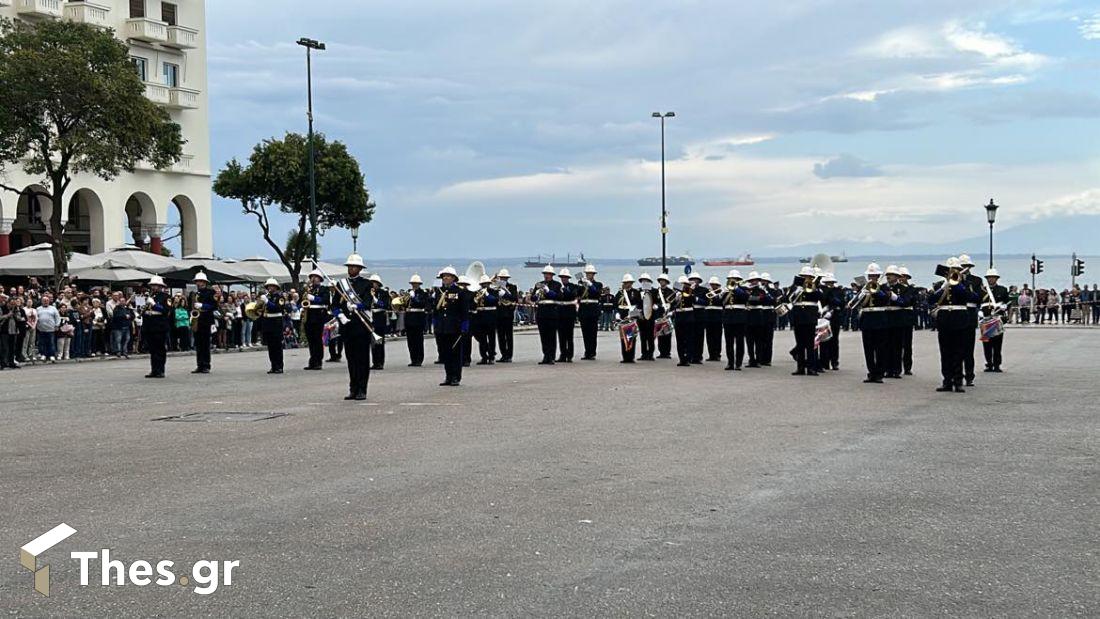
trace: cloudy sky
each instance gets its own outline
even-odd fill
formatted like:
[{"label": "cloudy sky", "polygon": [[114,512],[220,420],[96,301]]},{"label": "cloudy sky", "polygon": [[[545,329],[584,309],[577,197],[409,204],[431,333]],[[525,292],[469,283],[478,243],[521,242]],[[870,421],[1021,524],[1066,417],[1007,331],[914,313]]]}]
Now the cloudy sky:
[{"label": "cloudy sky", "polygon": [[[675,110],[667,126],[670,251],[709,255],[776,252],[784,246],[819,242],[838,251],[854,240],[900,244],[976,236],[985,229],[983,203],[995,197],[1005,226],[1068,213],[1100,213],[1100,9],[1095,2],[1019,0],[923,0],[919,2],[749,1],[487,0],[474,1],[236,0],[207,3],[214,164],[248,153],[261,138],[305,130],[304,51],[292,43],[301,35],[323,40],[330,46],[313,63],[317,129],[348,144],[359,160],[378,209],[359,246],[368,257],[513,256],[584,251],[591,256],[626,257],[659,254],[659,127],[651,112]],[[268,254],[261,240],[226,233],[229,226],[253,225],[233,203],[215,201],[216,246],[221,255]],[[322,241],[326,257],[351,249],[347,233],[332,232]]]}]

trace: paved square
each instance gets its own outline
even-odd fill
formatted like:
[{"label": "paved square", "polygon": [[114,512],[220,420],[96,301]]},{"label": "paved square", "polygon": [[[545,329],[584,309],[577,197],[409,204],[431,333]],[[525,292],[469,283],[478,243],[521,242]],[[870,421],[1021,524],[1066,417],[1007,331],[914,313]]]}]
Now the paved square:
[{"label": "paved square", "polygon": [[[344,365],[302,373],[303,351],[287,354],[287,375],[267,376],[265,354],[217,355],[211,376],[191,376],[192,358],[170,358],[167,380],[146,381],[144,360],[63,365],[0,373],[0,549],[0,611],[18,615],[109,616],[686,615],[1096,615],[1100,610],[1100,486],[1096,354],[1100,330],[1012,329],[1006,336],[1006,374],[980,376],[967,394],[939,394],[934,334],[916,333],[916,377],[864,386],[859,338],[844,334],[841,371],[816,378],[791,377],[790,332],[776,334],[776,367],[725,373],[722,362],[677,369],[671,361],[621,366],[613,337],[603,336],[599,361],[535,367],[537,337],[517,335],[517,364],[467,368],[462,388],[440,388],[440,367],[409,368],[403,343],[389,343],[387,370],[372,373],[367,403],[347,403]],[[106,549],[125,562],[239,560],[232,584],[203,597],[188,586],[102,587],[94,564],[91,586],[81,587],[71,551]],[[42,557],[52,568],[52,597],[34,593],[32,575],[18,564],[18,547],[64,521],[78,532]],[[287,412],[289,416],[245,423],[152,421],[169,414],[247,412]]]}]

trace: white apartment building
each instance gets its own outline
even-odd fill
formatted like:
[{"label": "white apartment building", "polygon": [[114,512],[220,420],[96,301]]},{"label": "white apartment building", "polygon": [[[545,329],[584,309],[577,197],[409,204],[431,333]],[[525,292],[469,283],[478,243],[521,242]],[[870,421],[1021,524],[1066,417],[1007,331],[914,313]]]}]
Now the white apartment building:
[{"label": "white apartment building", "polygon": [[[67,213],[63,214],[66,241],[76,252],[97,253],[127,243],[142,244],[159,253],[167,225],[178,223],[182,255],[213,253],[211,210],[211,186],[205,31],[205,0],[105,0],[83,1],[45,0],[0,0],[0,16],[26,21],[60,19],[83,22],[110,29],[129,46],[135,69],[142,77],[147,97],[166,108],[181,128],[185,142],[182,159],[168,170],[159,171],[145,165],[112,181],[77,175],[66,195]],[[46,240],[51,206],[47,200],[0,191],[0,256]],[[3,177],[9,185],[30,189],[42,180],[26,176],[18,166],[9,166]]]}]

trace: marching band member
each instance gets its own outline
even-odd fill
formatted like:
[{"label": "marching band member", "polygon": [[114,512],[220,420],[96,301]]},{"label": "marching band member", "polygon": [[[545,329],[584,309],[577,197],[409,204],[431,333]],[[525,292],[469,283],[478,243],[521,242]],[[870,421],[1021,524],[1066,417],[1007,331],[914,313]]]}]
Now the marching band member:
[{"label": "marching band member", "polygon": [[165,291],[166,287],[162,277],[154,275],[149,280],[150,293],[146,300],[146,307],[142,315],[142,337],[150,353],[151,372],[144,377],[149,378],[164,378],[166,363],[166,344],[171,322],[170,316],[174,310],[171,298]]},{"label": "marching band member", "polygon": [[432,317],[437,348],[445,369],[445,380],[439,386],[459,386],[462,376],[461,337],[466,328],[469,315],[468,310],[468,302],[466,292],[457,285],[458,277],[454,267],[448,266],[438,274],[442,281],[442,286],[434,291],[431,300],[434,311]]},{"label": "marching band member", "polygon": [[890,263],[884,271],[886,285],[891,293],[898,296],[886,306],[886,326],[883,330],[884,365],[883,370],[884,378],[900,379],[902,370],[902,333],[903,323],[902,306],[910,301],[901,295],[903,291],[899,289],[900,271],[896,265]]},{"label": "marching band member", "polygon": [[768,291],[762,284],[760,275],[755,271],[751,271],[748,275],[748,297],[746,305],[749,311],[746,332],[746,341],[749,363],[744,367],[753,368],[761,368],[760,358],[763,346],[763,339],[762,331],[766,328],[764,312],[770,300]]},{"label": "marching band member", "polygon": [[309,283],[303,295],[303,300],[308,302],[308,307],[305,312],[305,333],[309,350],[309,363],[303,370],[321,370],[323,366],[324,347],[323,340],[324,327],[329,315],[330,291],[320,283],[324,280],[324,275],[319,269],[315,269],[308,275]]},{"label": "marching band member", "polygon": [[349,393],[344,400],[365,400],[368,387],[371,364],[372,336],[370,330],[373,326],[371,314],[373,284],[361,275],[364,265],[361,255],[352,253],[345,262],[348,274],[347,283],[360,300],[354,305],[338,291],[330,304],[331,314],[340,322],[339,339],[344,342],[344,349],[347,355],[349,379]]},{"label": "marching band member", "polygon": [[372,320],[374,332],[382,338],[375,341],[371,353],[373,361],[371,370],[383,370],[385,362],[385,342],[389,327],[388,313],[391,305],[391,298],[388,290],[384,288],[382,280],[379,274],[375,273],[370,276],[369,281],[371,285],[372,300],[369,314]]},{"label": "marching band member", "polygon": [[704,325],[707,356],[707,361],[721,361],[721,356],[723,324],[722,319],[723,308],[722,303],[723,295],[721,282],[715,275],[708,279],[708,290],[705,294],[706,304],[704,314]]},{"label": "marching band member", "polygon": [[880,283],[883,272],[878,263],[870,263],[864,273],[868,281],[862,292],[860,322],[867,373],[866,383],[883,383],[883,378],[889,367],[888,327],[889,323],[886,311],[896,297],[889,289],[888,283]]},{"label": "marching band member", "polygon": [[472,354],[472,321],[475,311],[475,307],[474,292],[469,288],[476,283],[471,281],[464,275],[458,277],[457,285],[462,292],[466,307],[466,319],[462,324],[462,332],[460,338],[459,352],[461,363],[463,367],[470,367]]},{"label": "marching band member", "polygon": [[510,272],[503,268],[496,274],[499,282],[499,301],[497,313],[497,333],[499,344],[500,357],[499,362],[504,363],[511,363],[514,352],[514,328],[516,303],[520,300],[517,286],[510,283]]},{"label": "marching band member", "polygon": [[703,276],[695,271],[688,275],[694,295],[693,304],[693,324],[690,354],[690,364],[703,364],[704,343],[706,335],[706,317],[707,295],[710,289],[703,285]]},{"label": "marching band member", "polygon": [[404,305],[406,340],[410,358],[409,367],[421,367],[424,359],[424,336],[427,325],[427,311],[429,307],[430,300],[428,292],[422,288],[422,280],[419,274],[413,274],[409,281],[410,289],[406,294],[407,298]]},{"label": "marching band member", "polygon": [[193,297],[193,310],[199,312],[192,335],[195,339],[194,345],[196,353],[196,369],[191,372],[194,374],[205,374],[211,371],[211,343],[212,329],[214,322],[214,312],[218,307],[219,297],[211,288],[206,274],[200,271],[195,276],[194,280],[197,290]]},{"label": "marching band member", "polygon": [[[1008,290],[1003,286],[998,284],[999,280],[999,274],[995,268],[990,268],[986,274],[986,280],[988,284],[988,291],[984,297],[982,307],[984,317],[989,318],[1002,313],[1007,307],[1009,300]],[[985,372],[1001,373],[1003,336],[1002,332],[982,342],[985,361]],[[992,299],[988,296],[992,292]]]},{"label": "marching band member", "polygon": [[[622,287],[615,296],[615,306],[620,320],[627,321],[632,319],[636,320],[640,313],[642,301],[641,293],[633,288],[634,278],[630,273],[625,273],[622,279]],[[629,341],[620,336],[621,363],[635,363],[635,347],[633,338]],[[642,329],[639,323],[638,330]],[[649,329],[652,331],[652,324]]]},{"label": "marching band member", "polygon": [[580,283],[579,307],[578,312],[584,348],[583,360],[592,360],[596,359],[598,326],[600,311],[600,295],[604,285],[595,279],[597,271],[594,265],[588,263],[584,270],[584,278]]},{"label": "marching band member", "polygon": [[761,366],[770,367],[773,358],[774,338],[778,320],[776,309],[783,292],[778,288],[778,280],[773,280],[768,272],[760,273],[761,282],[768,294],[763,307],[764,327],[760,332],[761,343],[757,351],[757,361]]},{"label": "marching band member", "polygon": [[953,257],[946,260],[946,280],[938,283],[931,294],[929,300],[936,326],[941,362],[942,385],[935,391],[963,393],[964,356],[967,339],[966,331],[971,330],[968,305],[977,302],[978,297],[967,282],[958,258]]},{"label": "marching band member", "polygon": [[532,299],[536,305],[536,322],[540,337],[543,359],[538,363],[542,365],[552,365],[555,361],[557,334],[557,311],[558,301],[561,295],[561,283],[554,280],[554,270],[551,265],[547,265],[542,269],[543,280],[532,289]]},{"label": "marching band member", "polygon": [[[641,349],[641,355],[637,359],[645,361],[653,361],[655,348],[655,323],[657,316],[657,309],[658,305],[657,292],[653,287],[652,277],[644,271],[638,278],[640,290],[634,289],[638,294],[638,301],[636,305],[638,312],[637,322],[638,326],[638,337]],[[644,311],[648,303],[651,314],[647,318]]]},{"label": "marching band member", "polygon": [[740,371],[744,360],[745,348],[746,329],[748,322],[748,308],[747,303],[750,291],[742,285],[742,277],[738,270],[734,269],[728,273],[726,292],[721,296],[722,310],[722,317],[727,363],[726,370]]},{"label": "marching band member", "polygon": [[574,332],[577,316],[577,301],[581,288],[572,282],[571,274],[568,268],[562,268],[558,274],[561,281],[561,292],[558,302],[558,318],[557,325],[560,351],[557,362],[569,363],[573,362],[574,348]]},{"label": "marching band member", "polygon": [[[667,317],[670,321],[674,318],[673,314],[672,303],[678,293],[671,287],[669,277],[667,273],[660,273],[657,278],[659,286],[657,292],[659,303],[656,316],[661,319]],[[671,359],[672,341],[672,332],[668,331],[657,338],[657,359]]]},{"label": "marching band member", "polygon": [[263,300],[265,310],[261,320],[261,333],[268,352],[270,367],[268,374],[283,374],[283,347],[284,313],[286,299],[280,288],[279,282],[274,278],[268,278],[264,285],[267,294]]},{"label": "marching band member", "polygon": [[680,287],[673,303],[674,311],[674,325],[676,336],[676,349],[679,367],[685,367],[691,365],[695,327],[694,308],[695,294],[691,282],[686,275],[680,275],[676,282]]},{"label": "marching band member", "polygon": [[495,351],[497,318],[496,313],[498,309],[499,297],[496,291],[491,288],[492,280],[488,275],[482,275],[479,281],[480,288],[475,295],[475,313],[472,318],[474,335],[478,341],[480,359],[477,365],[490,365],[494,363],[496,355]]},{"label": "marching band member", "polygon": [[797,368],[793,375],[818,376],[818,363],[815,342],[817,322],[820,316],[819,303],[822,299],[822,294],[817,285],[817,278],[812,267],[806,266],[801,269],[789,302],[791,303],[790,322],[795,338],[795,348],[792,352],[797,364]]},{"label": "marching band member", "polygon": [[907,267],[901,266],[897,268],[898,277],[892,286],[900,298],[896,304],[899,308],[897,313],[899,317],[897,331],[895,373],[899,372],[903,375],[912,375],[912,349],[913,331],[916,324],[916,308],[919,298],[919,291],[916,287],[911,285],[911,276]]},{"label": "marching band member", "polygon": [[968,254],[960,254],[959,260],[964,283],[970,288],[971,295],[976,298],[968,304],[967,314],[970,324],[969,330],[967,331],[963,354],[964,374],[966,386],[974,386],[975,372],[975,361],[974,352],[976,341],[976,332],[978,325],[978,299],[982,298],[981,284],[975,284],[971,270],[975,266]]},{"label": "marching band member", "polygon": [[837,279],[833,273],[825,273],[822,278],[822,292],[824,297],[821,303],[825,306],[833,337],[821,344],[819,352],[819,362],[820,370],[828,369],[839,370],[839,342],[841,330],[842,314],[845,304],[845,290],[837,286]]}]

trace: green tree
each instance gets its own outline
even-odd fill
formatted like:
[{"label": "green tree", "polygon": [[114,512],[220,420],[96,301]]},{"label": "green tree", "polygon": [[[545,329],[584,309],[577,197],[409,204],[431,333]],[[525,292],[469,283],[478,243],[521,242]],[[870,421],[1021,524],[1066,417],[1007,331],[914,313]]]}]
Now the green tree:
[{"label": "green tree", "polygon": [[[66,193],[75,174],[91,174],[110,181],[123,172],[132,172],[137,162],[146,161],[161,170],[180,160],[183,142],[179,125],[171,121],[168,112],[145,97],[145,89],[130,60],[128,47],[108,30],[61,20],[30,23],[1,20],[0,25],[0,170],[9,165],[20,165],[26,174],[41,177],[45,192],[38,191],[32,199],[47,198],[51,204],[50,229],[55,285],[60,286],[67,268],[62,225]],[[0,183],[0,189],[22,194],[22,189]]]},{"label": "green tree", "polygon": [[[309,247],[310,196],[308,163],[309,157],[307,137],[289,132],[283,139],[268,139],[255,146],[246,167],[235,159],[227,163],[214,182],[214,192],[222,197],[239,201],[245,214],[255,216],[263,237],[289,271],[295,287],[299,285],[302,263],[319,254]],[[375,206],[371,201],[357,161],[340,141],[327,142],[323,135],[314,134],[317,216],[319,233],[334,227],[347,228],[368,223],[372,218]],[[272,235],[272,225],[268,207],[275,207],[283,213],[297,216],[296,225],[290,231],[285,245],[280,245]]]}]

